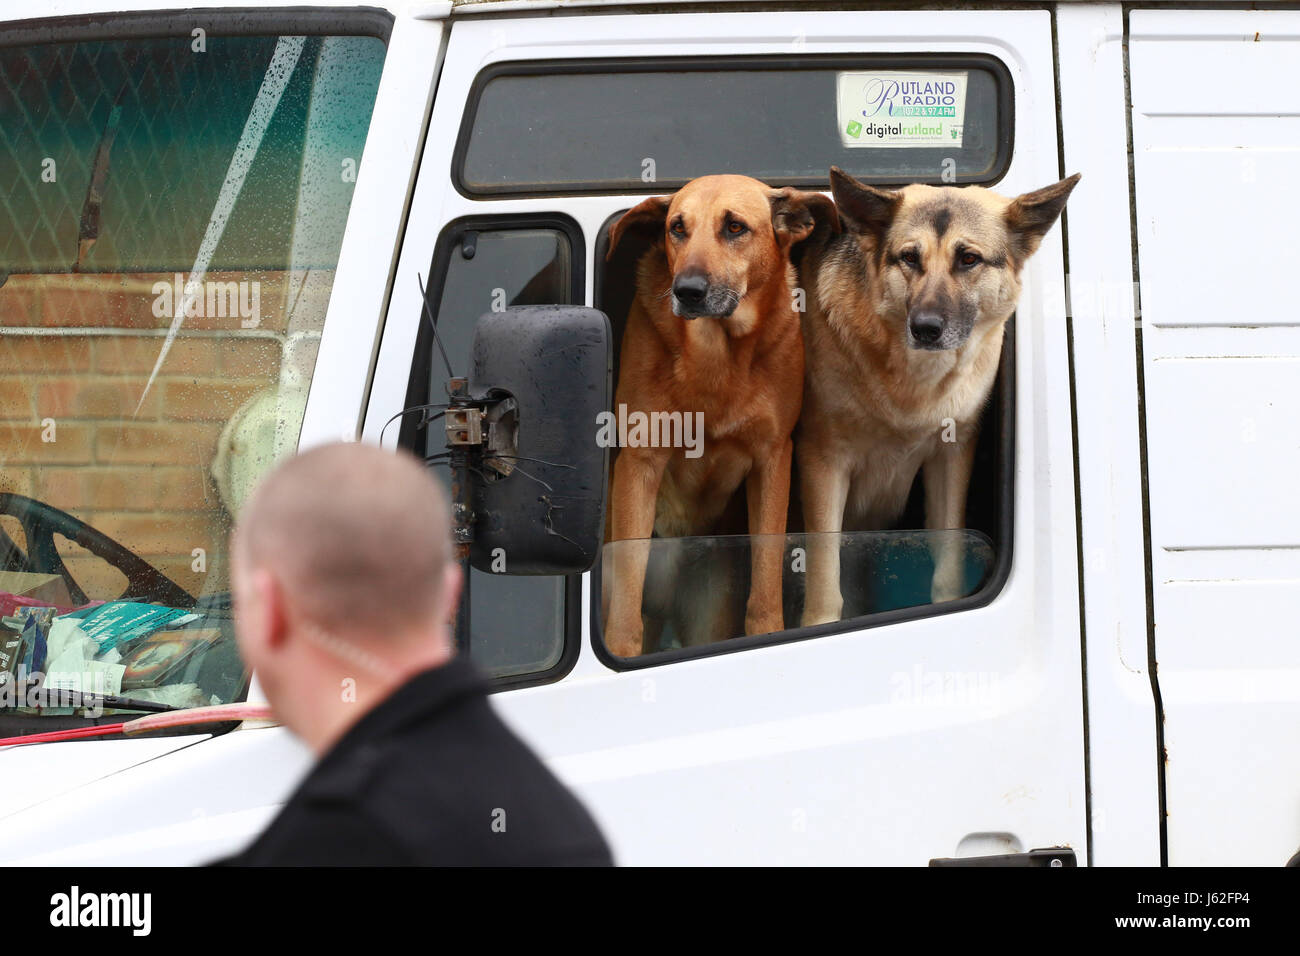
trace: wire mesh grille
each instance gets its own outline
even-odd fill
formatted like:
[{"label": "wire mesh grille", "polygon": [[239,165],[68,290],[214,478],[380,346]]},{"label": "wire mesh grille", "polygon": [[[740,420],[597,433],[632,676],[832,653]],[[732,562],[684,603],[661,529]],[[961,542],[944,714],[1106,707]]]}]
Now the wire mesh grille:
[{"label": "wire mesh grille", "polygon": [[[277,37],[208,38],[205,52],[195,52],[188,37],[43,45],[0,49],[0,181],[9,187],[0,192],[0,269],[11,272],[128,271],[187,269],[192,262],[236,145],[276,46]],[[256,208],[236,209],[212,264],[214,268],[253,268],[283,261],[300,172],[303,129],[320,38],[310,38],[265,138],[246,187],[257,196]]]}]

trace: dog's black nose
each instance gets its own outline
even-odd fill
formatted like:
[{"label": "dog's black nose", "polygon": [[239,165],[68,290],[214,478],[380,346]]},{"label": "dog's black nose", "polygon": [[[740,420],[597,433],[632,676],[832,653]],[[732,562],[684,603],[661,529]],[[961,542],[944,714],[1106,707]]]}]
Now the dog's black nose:
[{"label": "dog's black nose", "polygon": [[933,312],[920,312],[912,316],[909,320],[909,327],[913,339],[920,344],[932,344],[938,341],[943,331],[944,323],[942,316]]},{"label": "dog's black nose", "polygon": [[706,296],[709,286],[707,276],[700,274],[685,274],[676,277],[673,284],[673,293],[682,304],[693,306],[700,305]]}]

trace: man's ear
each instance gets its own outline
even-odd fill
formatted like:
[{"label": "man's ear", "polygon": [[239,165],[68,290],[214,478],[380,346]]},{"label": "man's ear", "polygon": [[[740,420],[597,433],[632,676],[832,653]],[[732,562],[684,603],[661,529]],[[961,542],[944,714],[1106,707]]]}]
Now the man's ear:
[{"label": "man's ear", "polygon": [[666,219],[671,197],[661,196],[647,199],[626,212],[610,229],[606,261],[610,260],[625,235],[632,234],[640,240],[650,242],[662,242],[666,226]]},{"label": "man's ear", "polygon": [[1052,185],[1018,196],[1009,203],[1004,213],[1004,219],[1013,238],[1013,244],[1017,256],[1022,262],[1036,251],[1043,237],[1059,217],[1071,192],[1082,176],[1077,173]]},{"label": "man's ear", "polygon": [[442,606],[440,610],[440,619],[447,624],[448,632],[454,635],[463,581],[463,573],[460,565],[454,562],[448,562],[444,568],[442,587]]},{"label": "man's ear", "polygon": [[840,217],[845,225],[880,238],[892,223],[902,201],[900,191],[879,189],[860,182],[837,167],[832,166],[830,170],[831,191]]},{"label": "man's ear", "polygon": [[256,594],[251,623],[254,633],[250,636],[258,643],[258,650],[264,653],[282,650],[287,640],[289,631],[289,611],[282,586],[271,570],[262,567],[253,569],[251,584]]},{"label": "man's ear", "polygon": [[779,246],[784,250],[811,237],[818,241],[840,232],[840,221],[833,201],[821,193],[800,191],[789,187],[771,191],[769,197],[771,204],[773,229]]}]

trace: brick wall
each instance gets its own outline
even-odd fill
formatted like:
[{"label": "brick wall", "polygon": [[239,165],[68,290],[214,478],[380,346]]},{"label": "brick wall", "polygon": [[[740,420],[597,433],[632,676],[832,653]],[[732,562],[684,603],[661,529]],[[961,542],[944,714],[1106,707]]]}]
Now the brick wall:
[{"label": "brick wall", "polygon": [[[256,329],[243,329],[240,315],[187,316],[150,389],[145,388],[172,320],[169,314],[155,316],[155,282],[173,282],[173,274],[11,276],[0,290],[0,468],[0,490],[24,494],[69,512],[131,549],[195,595],[227,589],[225,556],[230,520],[210,470],[223,427],[250,397],[279,383],[287,333],[321,328],[333,273],[323,272],[210,274],[209,281],[258,281],[260,320]],[[72,574],[93,599],[116,597],[125,585],[124,576],[71,542],[58,541]],[[0,517],[0,524],[22,544],[14,519]],[[193,550],[205,552],[206,571],[194,571]]]}]

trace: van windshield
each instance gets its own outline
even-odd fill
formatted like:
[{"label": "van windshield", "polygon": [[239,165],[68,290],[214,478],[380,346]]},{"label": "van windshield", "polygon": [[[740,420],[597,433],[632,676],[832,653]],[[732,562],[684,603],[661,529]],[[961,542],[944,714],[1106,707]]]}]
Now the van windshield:
[{"label": "van windshield", "polygon": [[384,60],[384,41],[367,36],[196,36],[187,28],[173,37],[6,46],[0,39],[0,293],[0,723],[30,725],[36,717],[99,718],[103,695],[181,707],[242,700],[249,677],[234,647],[226,542],[235,517],[257,479],[280,457],[295,450],[352,193]]}]

